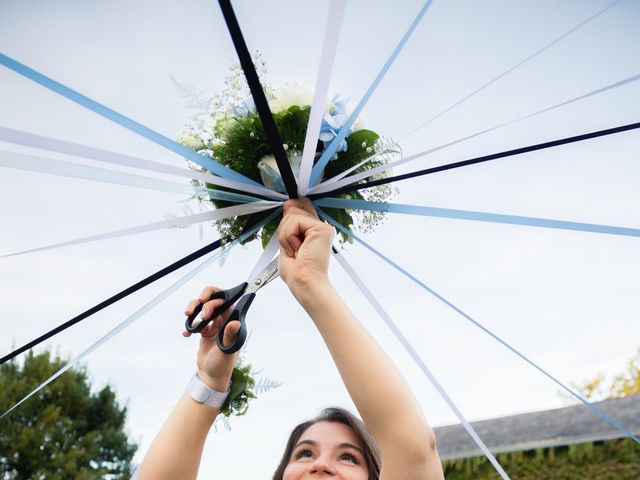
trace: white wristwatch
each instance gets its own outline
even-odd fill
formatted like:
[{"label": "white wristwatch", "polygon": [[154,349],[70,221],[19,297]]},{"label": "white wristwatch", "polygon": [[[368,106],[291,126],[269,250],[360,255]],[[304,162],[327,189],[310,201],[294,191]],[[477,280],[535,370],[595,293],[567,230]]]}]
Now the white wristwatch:
[{"label": "white wristwatch", "polygon": [[198,376],[197,372],[196,372],[187,386],[186,391],[196,402],[201,403],[214,408],[221,408],[225,401],[230,391],[224,392],[219,392],[209,387],[202,382]]}]

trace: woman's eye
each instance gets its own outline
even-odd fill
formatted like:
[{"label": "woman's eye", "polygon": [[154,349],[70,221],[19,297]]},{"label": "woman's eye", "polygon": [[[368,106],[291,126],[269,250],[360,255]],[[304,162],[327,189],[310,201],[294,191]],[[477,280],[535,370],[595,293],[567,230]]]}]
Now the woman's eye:
[{"label": "woman's eye", "polygon": [[306,449],[306,448],[298,451],[295,456],[296,460],[307,457],[312,457],[312,453],[310,449]]},{"label": "woman's eye", "polygon": [[359,462],[357,458],[353,455],[349,453],[344,453],[338,458],[341,460],[345,460],[355,464],[359,464]]}]

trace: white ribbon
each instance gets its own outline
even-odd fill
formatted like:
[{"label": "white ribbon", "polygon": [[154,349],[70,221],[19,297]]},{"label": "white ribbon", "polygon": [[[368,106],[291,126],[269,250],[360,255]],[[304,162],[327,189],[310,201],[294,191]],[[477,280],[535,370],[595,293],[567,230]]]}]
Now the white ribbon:
[{"label": "white ribbon", "polygon": [[123,185],[180,194],[193,195],[194,191],[193,186],[117,171],[58,160],[14,152],[0,151],[0,167],[16,169],[56,175],[114,184]]},{"label": "white ribbon", "polygon": [[207,173],[178,167],[140,158],[56,139],[11,129],[4,127],[0,127],[0,140],[8,142],[85,158],[151,171],[181,176],[244,192],[256,194],[283,201],[287,196],[266,188],[227,179]]},{"label": "white ribbon", "polygon": [[505,480],[510,478],[498,462],[470,424],[429,369],[410,343],[371,292],[343,256],[338,253],[334,252],[335,258],[365,297],[370,303],[415,362],[445,401],[457,417],[463,426],[481,450],[487,457],[499,474]]},{"label": "white ribbon", "polygon": [[505,71],[495,77],[464,97],[460,99],[428,120],[401,137],[400,140],[404,139],[424,127],[443,115],[466,101],[478,93],[491,85],[531,60],[579,29],[596,18],[622,0],[614,0],[614,1],[588,18],[572,28],[563,34],[517,63]]},{"label": "white ribbon", "polygon": [[247,281],[251,281],[257,277],[266,267],[274,258],[278,254],[279,246],[278,235],[278,231],[276,230],[270,239],[263,252],[257,262],[254,268],[247,278]]},{"label": "white ribbon", "polygon": [[102,240],[124,236],[147,232],[161,229],[184,226],[207,221],[224,219],[271,209],[279,206],[282,202],[264,201],[258,201],[250,203],[233,206],[202,213],[184,216],[158,222],[148,224],[76,239],[8,254],[0,256],[0,258],[10,257],[29,253]]},{"label": "white ribbon", "polygon": [[301,198],[306,196],[316,151],[317,144],[323,116],[326,106],[325,104],[339,36],[345,7],[345,0],[332,0],[326,25],[325,34],[315,86],[315,91],[307,128],[298,182],[298,192]]},{"label": "white ribbon", "polygon": [[502,128],[569,104],[639,80],[640,80],[640,73],[622,80],[597,89],[551,106],[477,132],[401,159],[393,162],[376,167],[341,180],[344,175],[339,175],[331,178],[311,188],[309,192],[314,194],[326,192],[346,186],[403,164],[428,155],[438,151],[498,129]]}]

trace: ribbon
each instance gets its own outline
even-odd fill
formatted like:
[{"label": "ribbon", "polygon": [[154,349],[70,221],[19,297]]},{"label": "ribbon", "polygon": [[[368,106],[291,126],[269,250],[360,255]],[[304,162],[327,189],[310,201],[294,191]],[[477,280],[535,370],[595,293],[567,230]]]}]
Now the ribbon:
[{"label": "ribbon", "polygon": [[552,41],[503,72],[469,94],[459,100],[447,108],[443,110],[428,120],[401,137],[403,139],[418,131],[446,113],[463,103],[478,93],[520,67],[565,38],[590,22],[621,1],[622,0],[614,0],[613,2],[569,30]]},{"label": "ribbon", "polygon": [[280,206],[282,202],[260,201],[250,203],[237,205],[197,214],[188,215],[158,222],[148,224],[104,233],[70,240],[58,243],[12,253],[0,256],[0,258],[4,258],[63,247],[136,234],[162,229],[186,226],[207,221],[219,220],[258,212],[271,209]]},{"label": "ribbon", "polygon": [[354,199],[328,198],[313,201],[315,205],[324,207],[363,210],[385,212],[445,218],[498,223],[570,230],[616,235],[640,237],[640,229],[594,224],[529,217],[491,213],[402,204],[396,204],[381,202],[372,202]]},{"label": "ribbon", "polygon": [[[112,296],[46,333],[11,352],[0,359],[0,365],[55,335],[109,306],[126,297],[172,272],[217,249],[221,246],[221,240],[218,240],[188,255]],[[263,214],[256,214],[248,219],[244,229],[247,231],[256,231],[261,227],[255,227],[255,225],[263,225],[280,215],[281,209],[279,208],[265,218]]]},{"label": "ribbon", "polygon": [[324,39],[316,81],[313,103],[311,107],[308,125],[306,133],[298,182],[298,192],[301,197],[306,196],[321,126],[330,79],[345,9],[345,0],[332,0],[326,25]]},{"label": "ribbon", "polygon": [[423,360],[411,344],[391,318],[344,257],[338,253],[334,251],[334,256],[339,263],[361,292],[377,312],[404,348],[409,354],[453,412],[481,450],[487,457],[503,479],[509,479],[509,477],[468,421],[427,366]]},{"label": "ribbon", "polygon": [[318,181],[324,169],[339,147],[341,143],[349,133],[352,126],[368,101],[410,37],[423,17],[433,0],[427,0],[411,24],[402,37],[400,41],[377,75],[365,94],[329,146],[323,152],[319,160],[313,167],[309,186],[315,185]]},{"label": "ribbon", "polygon": [[569,104],[604,92],[640,80],[640,73],[622,80],[595,90],[532,113],[494,126],[446,143],[393,162],[385,164],[355,175],[339,183],[337,182],[349,172],[344,172],[323,182],[310,190],[313,193],[319,193],[339,189],[343,186],[357,182],[361,180],[386,171],[400,165],[431,154],[435,152],[452,146],[482,135],[550,111]]},{"label": "ribbon", "polygon": [[191,186],[133,174],[57,160],[7,151],[0,151],[0,167],[50,174],[100,182],[134,187],[187,195],[193,195],[195,189]]},{"label": "ribbon", "polygon": [[282,199],[287,198],[283,195],[260,186],[248,185],[216,176],[206,172],[200,172],[140,158],[52,138],[33,134],[0,126],[0,140],[8,142],[80,157],[93,159],[109,163],[146,170],[180,176],[236,190],[244,191],[269,198]]},{"label": "ribbon", "polygon": [[229,180],[234,180],[240,184],[259,186],[258,183],[231,169],[213,160],[198,154],[194,151],[127,117],[87,97],[52,79],[5,55],[0,52],[0,64],[54,92],[59,94],[72,101],[137,134],[169,150],[190,160],[208,170]]},{"label": "ribbon", "polygon": [[[387,164],[352,176],[335,183],[327,193],[323,191],[324,184],[318,186],[317,191],[313,189],[308,197],[312,199],[323,198],[328,196],[341,194],[407,179],[493,160],[572,143],[632,130],[640,128],[640,122],[621,126],[537,144],[478,157],[408,173],[365,182],[357,185],[346,185],[373,175],[377,172],[391,168],[393,164]],[[400,162],[404,163],[436,150],[432,149],[393,163],[397,165]],[[342,189],[339,185],[345,185]]]},{"label": "ribbon", "polygon": [[229,31],[258,113],[286,188],[289,198],[298,198],[296,181],[286,155],[281,138],[278,132],[261,84],[231,4],[229,0],[219,0],[219,4]]},{"label": "ribbon", "polygon": [[601,418],[614,427],[639,444],[640,444],[640,439],[621,424],[567,386],[497,335],[421,281],[416,277],[371,246],[328,216],[319,208],[315,208],[322,218],[336,228],[355,240],[381,259],[394,268],[449,307],[458,313],[464,318],[483,331],[555,383]]},{"label": "ribbon", "polygon": [[249,229],[232,242],[224,246],[222,250],[211,256],[176,282],[162,292],[126,319],[100,338],[90,346],[43,382],[1,415],[0,419],[3,418],[32,396],[45,387],[74,365],[119,333],[129,326],[165,299],[188,281],[195,276],[222,254],[226,253],[232,246],[242,241],[250,236],[269,221],[277,215],[273,214]]}]

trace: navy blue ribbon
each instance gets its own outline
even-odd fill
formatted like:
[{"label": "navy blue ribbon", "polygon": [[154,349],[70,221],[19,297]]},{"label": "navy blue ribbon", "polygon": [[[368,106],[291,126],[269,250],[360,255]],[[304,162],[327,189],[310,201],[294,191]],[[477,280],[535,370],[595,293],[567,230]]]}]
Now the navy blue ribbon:
[{"label": "navy blue ribbon", "polygon": [[355,185],[348,185],[341,188],[326,192],[308,195],[312,199],[316,199],[335,196],[345,193],[350,193],[355,191],[380,185],[417,177],[448,170],[516,155],[586,140],[603,136],[611,135],[640,128],[640,122],[621,126],[551,141],[487,155],[439,166],[399,175],[378,179]]},{"label": "navy blue ribbon", "polygon": [[279,134],[260,81],[233,9],[229,0],[219,0],[219,4],[229,31],[258,113],[269,142],[289,198],[298,198],[297,184],[290,165]]}]

